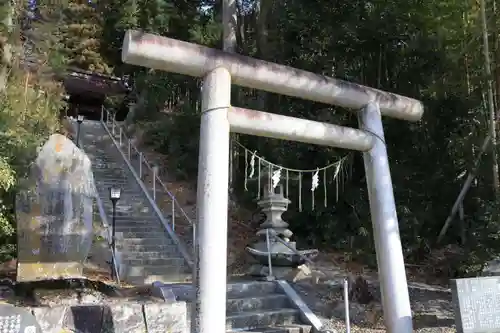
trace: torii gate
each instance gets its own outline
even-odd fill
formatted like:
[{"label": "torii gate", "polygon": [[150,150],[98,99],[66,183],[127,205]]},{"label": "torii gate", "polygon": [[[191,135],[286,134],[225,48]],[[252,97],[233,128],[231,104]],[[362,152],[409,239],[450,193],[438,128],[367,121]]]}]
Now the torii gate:
[{"label": "torii gate", "polygon": [[[230,131],[363,151],[364,161],[374,234],[385,321],[388,333],[412,333],[412,320],[403,255],[381,115],[412,121],[421,120],[424,106],[416,100],[352,83],[280,65],[172,39],[131,30],[125,34],[121,58],[125,63],[203,78],[197,198],[198,222],[198,250],[195,254],[197,263],[197,293],[196,308],[199,333],[225,333],[227,253],[227,222]],[[358,113],[361,130],[324,123],[257,111],[232,107],[230,101],[231,83],[238,85],[340,106],[352,109]]]}]

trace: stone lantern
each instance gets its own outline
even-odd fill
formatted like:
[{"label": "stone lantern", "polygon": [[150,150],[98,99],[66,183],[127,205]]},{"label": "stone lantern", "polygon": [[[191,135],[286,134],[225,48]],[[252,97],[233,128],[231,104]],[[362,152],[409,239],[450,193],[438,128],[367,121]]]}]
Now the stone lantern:
[{"label": "stone lantern", "polygon": [[[282,219],[282,214],[287,211],[290,200],[284,196],[282,183],[273,189],[270,184],[263,185],[263,194],[257,203],[262,211],[266,216],[265,221],[261,224],[259,229],[256,234],[260,240],[247,248],[248,252],[256,259],[257,264],[252,267],[250,275],[265,276],[269,275],[269,253],[270,252],[273,275],[277,277],[281,278],[289,273],[294,269],[306,262],[304,258],[313,259],[318,255],[318,250],[296,250],[296,243],[290,240],[294,233],[288,228],[289,224]],[[281,238],[287,245],[284,244],[275,238],[275,236]],[[269,235],[269,251],[268,250],[268,233]]]}]

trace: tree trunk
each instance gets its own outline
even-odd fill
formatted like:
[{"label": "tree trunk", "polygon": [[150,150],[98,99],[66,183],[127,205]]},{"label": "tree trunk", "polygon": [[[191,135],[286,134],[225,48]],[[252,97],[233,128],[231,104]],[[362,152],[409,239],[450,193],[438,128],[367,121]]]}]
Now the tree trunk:
[{"label": "tree trunk", "polygon": [[[256,3],[257,9],[257,20],[256,24],[257,36],[257,57],[264,60],[268,60],[270,53],[268,39],[268,17],[272,7],[272,0],[261,0]],[[257,97],[258,109],[262,111],[266,111],[266,107],[267,93],[263,91],[259,90],[257,93]]]},{"label": "tree trunk", "polygon": [[10,69],[12,61],[13,54],[13,50],[11,36],[12,31],[13,27],[14,5],[10,0],[5,3],[6,8],[1,8],[4,15],[2,18],[2,30],[5,35],[0,39],[2,44],[1,47],[0,74],[0,93],[6,89],[8,76]]},{"label": "tree trunk", "polygon": [[496,195],[498,196],[500,188],[500,184],[498,170],[498,165],[496,149],[496,120],[493,96],[492,78],[489,48],[488,33],[485,4],[485,0],[481,0],[480,4],[482,27],[484,60],[485,72],[487,80],[487,90],[489,114],[489,134],[491,139],[492,157],[493,188]]},{"label": "tree trunk", "polygon": [[470,74],[469,55],[468,53],[466,49],[467,33],[468,21],[468,14],[467,9],[464,9],[463,16],[462,14],[463,24],[463,40],[462,47],[465,51],[464,56],[464,65],[465,69],[466,83],[467,95],[470,96],[472,89],[471,91]]},{"label": "tree trunk", "polygon": [[[237,45],[237,31],[238,27],[237,18],[237,9],[236,0],[223,0],[223,50],[228,52],[235,53]],[[232,142],[237,139],[237,134],[233,133],[231,135],[230,147],[229,172],[229,189],[231,193],[234,192],[233,180],[234,174],[237,174],[237,152]],[[238,97],[238,92],[233,87],[231,99],[232,101]]]}]

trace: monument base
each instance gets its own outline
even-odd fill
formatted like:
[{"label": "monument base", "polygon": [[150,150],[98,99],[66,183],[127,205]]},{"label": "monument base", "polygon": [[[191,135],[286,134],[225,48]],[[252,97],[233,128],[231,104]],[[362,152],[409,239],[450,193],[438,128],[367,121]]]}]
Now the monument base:
[{"label": "monument base", "polygon": [[77,279],[84,278],[83,273],[83,267],[81,263],[77,262],[47,263],[26,263],[18,262],[17,267],[17,276],[16,278],[17,282],[30,282],[42,280],[69,279]]}]

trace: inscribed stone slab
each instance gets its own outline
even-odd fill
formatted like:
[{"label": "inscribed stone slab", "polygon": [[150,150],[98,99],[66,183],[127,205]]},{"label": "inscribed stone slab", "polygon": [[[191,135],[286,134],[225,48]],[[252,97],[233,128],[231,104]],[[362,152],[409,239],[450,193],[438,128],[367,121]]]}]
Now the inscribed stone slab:
[{"label": "inscribed stone slab", "polygon": [[83,276],[83,265],[88,255],[92,242],[93,201],[96,195],[94,180],[90,160],[84,152],[74,145],[72,141],[62,135],[54,134],[48,140],[42,148],[30,169],[30,175],[24,190],[20,192],[16,199],[16,211],[18,243],[18,256],[17,281],[22,282],[50,279],[71,278],[79,278]]},{"label": "inscribed stone slab", "polygon": [[452,288],[453,300],[455,308],[455,317],[457,332],[462,333],[489,333],[500,332],[500,277],[483,277],[479,278],[469,278],[452,280]]}]

